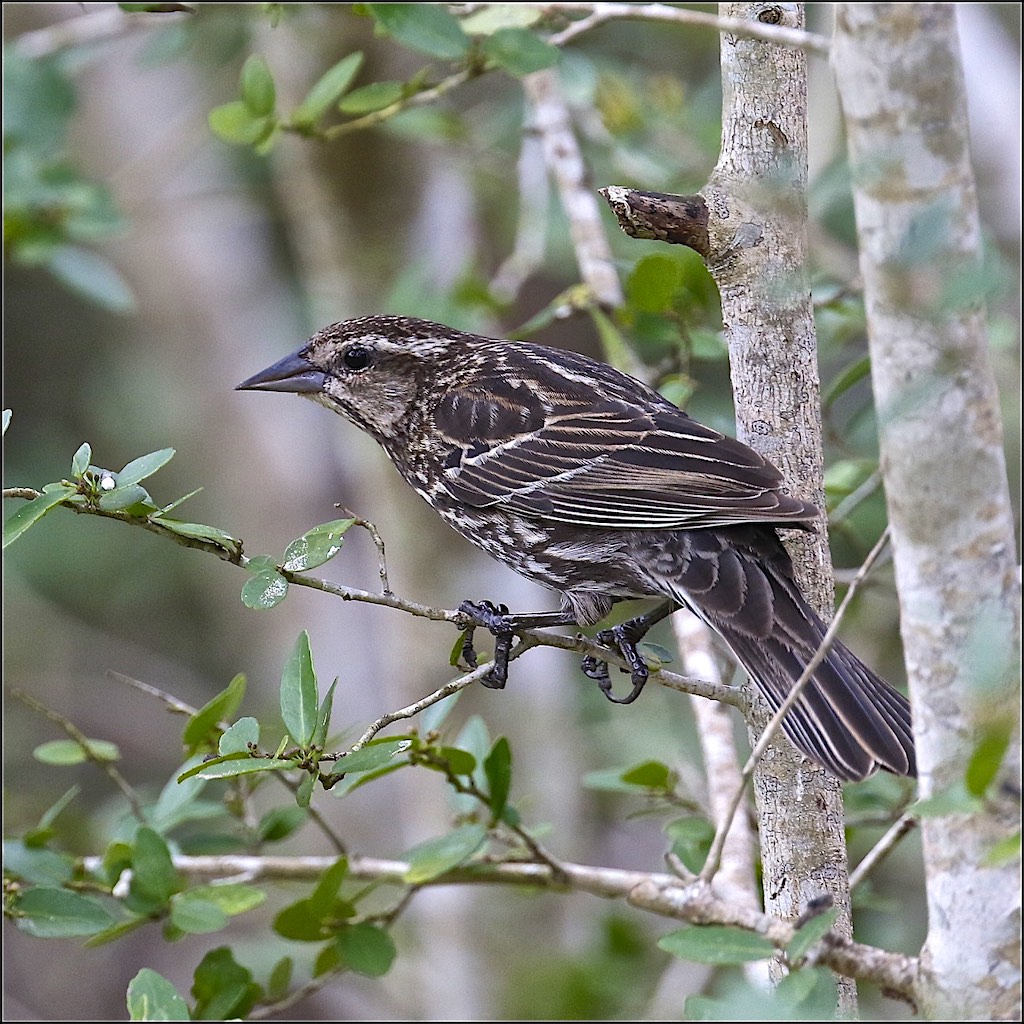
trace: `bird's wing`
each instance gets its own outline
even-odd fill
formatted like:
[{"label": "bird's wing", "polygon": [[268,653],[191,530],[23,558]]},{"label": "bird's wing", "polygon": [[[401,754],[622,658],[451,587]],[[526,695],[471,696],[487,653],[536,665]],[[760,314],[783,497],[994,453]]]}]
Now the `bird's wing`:
[{"label": "bird's wing", "polygon": [[817,517],[817,508],[781,493],[782,477],[777,469],[748,447],[694,420],[637,383],[637,401],[620,387],[618,395],[556,378],[537,383],[505,375],[448,391],[434,409],[435,424],[451,446],[444,474],[444,488],[457,500],[476,507],[504,507],[521,515],[589,527],[652,529],[700,528],[746,522],[805,523]]}]

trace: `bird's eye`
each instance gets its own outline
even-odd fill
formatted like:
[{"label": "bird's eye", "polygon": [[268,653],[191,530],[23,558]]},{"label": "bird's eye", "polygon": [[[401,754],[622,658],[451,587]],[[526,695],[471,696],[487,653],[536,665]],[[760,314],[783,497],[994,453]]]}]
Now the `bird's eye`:
[{"label": "bird's eye", "polygon": [[356,371],[364,369],[370,365],[371,359],[371,349],[360,345],[353,345],[344,352],[342,358],[345,366],[350,370]]}]

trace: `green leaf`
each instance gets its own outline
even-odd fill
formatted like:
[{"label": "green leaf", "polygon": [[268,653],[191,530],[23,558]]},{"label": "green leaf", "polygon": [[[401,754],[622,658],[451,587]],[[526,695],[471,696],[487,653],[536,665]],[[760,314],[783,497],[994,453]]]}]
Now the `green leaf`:
[{"label": "green leaf", "polygon": [[275,121],[272,117],[255,115],[244,101],[233,101],[213,108],[208,115],[208,123],[213,133],[225,142],[236,145],[254,145],[266,139],[275,128]]},{"label": "green leaf", "polygon": [[9,517],[5,520],[3,528],[3,549],[8,546],[38,520],[59,504],[76,493],[75,487],[61,486],[32,499],[21,506]]},{"label": "green leaf", "polygon": [[224,913],[230,916],[234,916],[247,912],[260,906],[266,901],[266,892],[253,886],[236,883],[228,883],[198,887],[181,896],[201,899],[216,906]]},{"label": "green leaf", "polygon": [[117,919],[96,899],[62,888],[39,887],[30,889],[19,896],[15,904],[15,922],[22,931],[34,936],[44,938],[62,938],[95,934],[111,926]]},{"label": "green leaf", "polygon": [[306,822],[309,816],[305,809],[294,806],[285,806],[270,809],[261,819],[257,831],[260,842],[276,842],[285,839]]},{"label": "green leaf", "polygon": [[116,745],[108,741],[88,739],[89,752],[87,752],[77,740],[66,739],[46,742],[33,749],[33,756],[42,763],[60,766],[80,764],[90,759],[89,751],[95,759],[105,761],[116,761],[120,759],[120,752]]},{"label": "green leaf", "polygon": [[166,448],[135,459],[128,463],[117,475],[117,482],[119,487],[129,484],[138,483],[152,475],[169,462],[175,455],[175,448]]},{"label": "green leaf", "polygon": [[1022,831],[1018,829],[1015,833],[998,840],[986,853],[981,861],[981,866],[988,868],[998,868],[1020,860],[1021,855],[1022,837]]},{"label": "green leaf", "polygon": [[178,777],[179,781],[196,776],[205,780],[212,780],[236,777],[240,775],[271,771],[287,770],[297,768],[294,760],[271,758],[254,758],[246,754],[230,754],[220,758],[215,758],[184,773]]},{"label": "green leaf", "polygon": [[61,245],[53,252],[46,265],[54,276],[69,288],[93,302],[113,312],[126,313],[133,311],[136,305],[134,295],[124,279],[110,262],[90,250],[70,245]]},{"label": "green leaf", "polygon": [[309,898],[311,905],[320,911],[325,912],[334,906],[340,887],[348,872],[348,860],[343,856],[338,859],[321,874],[314,889]]},{"label": "green leaf", "polygon": [[822,396],[823,411],[827,411],[836,400],[858,382],[870,373],[870,356],[864,356],[847,367],[833,378],[826,388]]},{"label": "green leaf", "polygon": [[839,914],[838,908],[834,907],[813,917],[802,926],[798,930],[785,949],[791,963],[798,961],[818,942],[822,939],[835,923]]},{"label": "green leaf", "polygon": [[345,919],[354,916],[356,908],[346,901],[333,898],[326,905],[318,906],[310,899],[301,900],[286,907],[276,915],[272,926],[275,933],[286,939],[305,942],[320,942],[335,935],[339,927]]},{"label": "green leaf", "polygon": [[195,970],[192,993],[196,1001],[192,1017],[197,1020],[214,1020],[245,1019],[260,995],[260,987],[253,982],[251,972],[236,962],[230,949],[224,946],[207,953]]},{"label": "green leaf", "polygon": [[182,893],[171,898],[170,922],[184,933],[197,934],[206,934],[222,930],[228,923],[228,915],[216,904],[190,893]]},{"label": "green leaf", "polygon": [[980,738],[976,744],[968,763],[965,774],[965,784],[967,792],[973,796],[982,797],[996,777],[1012,738],[1015,725],[1014,716],[1006,715],[1005,717],[987,722]]},{"label": "green leaf", "polygon": [[314,773],[307,773],[301,780],[294,793],[296,804],[300,809],[307,809],[310,805],[317,777]]},{"label": "green leaf", "polygon": [[132,483],[123,486],[119,484],[114,489],[107,491],[100,496],[98,503],[99,508],[108,512],[128,510],[137,505],[147,506],[153,510],[157,509],[152,503],[148,492],[138,484]]},{"label": "green leaf", "polygon": [[280,704],[283,721],[288,732],[300,747],[308,747],[317,724],[318,696],[316,679],[313,666],[308,634],[302,630],[284,667],[280,689]]},{"label": "green leaf", "polygon": [[58,887],[70,880],[73,874],[73,862],[71,858],[45,848],[31,848],[19,839],[3,840],[3,869],[5,874],[11,875],[38,886],[51,886]]},{"label": "green leaf", "polygon": [[707,819],[693,816],[673,820],[665,825],[664,831],[672,843],[672,850],[689,870],[696,873],[701,870],[708,854],[715,832],[714,826]]},{"label": "green leaf", "polygon": [[444,835],[419,844],[406,854],[409,865],[404,877],[407,883],[418,884],[434,879],[467,860],[482,846],[486,838],[486,828],[479,824],[466,824]]},{"label": "green leaf", "polygon": [[668,766],[661,762],[653,760],[649,760],[638,764],[622,772],[622,781],[630,785],[662,790],[669,790],[675,785],[675,773],[670,770]]},{"label": "green leaf", "polygon": [[71,787],[53,804],[44,813],[41,817],[39,823],[39,828],[49,828],[66,807],[78,796],[81,791],[81,787],[76,784]]},{"label": "green leaf", "polygon": [[470,776],[476,771],[478,762],[474,755],[458,747],[442,746],[439,752],[441,757],[445,759],[451,772],[456,775]]},{"label": "green leaf", "polygon": [[267,999],[271,1002],[279,1001],[287,994],[293,971],[293,961],[291,957],[285,956],[276,963],[270,973],[267,984]]},{"label": "green leaf", "polygon": [[192,752],[219,732],[218,723],[232,718],[239,708],[244,697],[246,686],[246,678],[244,674],[239,673],[230,682],[227,687],[209,701],[190,718],[183,731],[182,739],[185,746]]},{"label": "green leaf", "polygon": [[[133,871],[130,888],[131,895],[136,898],[137,904],[131,908],[141,913],[165,904],[173,894],[181,890],[184,881],[175,868],[167,844],[159,834],[147,827],[142,827],[137,830],[133,847],[132,864]],[[138,906],[138,900],[146,905],[144,910]]]},{"label": "green leaf", "polygon": [[165,516],[174,509],[201,492],[204,488],[200,487],[173,501],[159,509],[158,513],[155,513],[154,516],[159,517]]},{"label": "green leaf", "polygon": [[268,610],[279,604],[286,598],[289,588],[289,581],[277,571],[269,570],[263,570],[251,576],[242,587],[241,594],[241,600],[244,605],[254,610]]},{"label": "green leaf", "polygon": [[143,968],[135,976],[129,984],[127,992],[127,1006],[130,1021],[187,1021],[191,1020],[187,1004],[171,983],[150,968]]},{"label": "green leaf", "polygon": [[683,268],[678,260],[663,254],[654,253],[643,257],[637,262],[627,281],[626,290],[630,306],[639,311],[655,313],[666,311],[672,307],[674,297],[682,281]]},{"label": "green leaf", "polygon": [[250,715],[240,719],[229,727],[221,736],[218,745],[218,753],[222,755],[237,753],[248,752],[250,744],[257,745],[259,740],[260,728],[258,721]]},{"label": "green leaf", "polygon": [[332,715],[334,694],[339,680],[335,678],[321,704],[317,718],[317,725],[312,740],[313,745],[322,748],[326,744]]},{"label": "green leaf", "polygon": [[506,737],[498,737],[484,761],[484,770],[488,785],[489,802],[492,818],[496,821],[500,819],[505,809],[511,784],[511,774],[512,760],[510,747]]},{"label": "green leaf", "polygon": [[346,114],[357,116],[383,109],[396,103],[406,95],[404,83],[396,81],[381,81],[369,84],[353,91],[343,97],[338,106],[339,111]]},{"label": "green leaf", "polygon": [[523,76],[552,66],[557,63],[560,57],[560,51],[542,40],[525,28],[509,27],[500,29],[483,39],[481,46],[483,52],[501,68],[515,76]]},{"label": "green leaf", "polygon": [[334,776],[338,776],[378,769],[396,756],[409,748],[413,744],[411,739],[389,739],[374,743],[370,743],[356,751],[347,754],[336,762],[330,774]]},{"label": "green leaf", "polygon": [[303,571],[314,568],[325,563],[336,555],[341,550],[344,533],[356,522],[353,518],[342,519],[319,525],[289,544],[284,554],[282,569],[289,571]]},{"label": "green leaf", "polygon": [[370,4],[364,6],[377,23],[378,27],[404,45],[419,52],[445,59],[458,59],[466,55],[469,47],[469,41],[456,18],[441,5],[429,4]]},{"label": "green leaf", "polygon": [[460,21],[464,32],[471,35],[489,35],[501,29],[514,28],[528,28],[538,22],[543,16],[538,9],[522,4],[487,4]]},{"label": "green leaf", "polygon": [[697,927],[686,927],[663,936],[657,943],[660,948],[682,959],[694,962],[719,965],[736,964],[772,957],[776,948],[761,936],[732,927],[708,925]]},{"label": "green leaf", "polygon": [[388,972],[395,958],[397,952],[391,936],[383,929],[368,922],[362,922],[343,928],[336,941],[342,961],[352,970],[359,974],[370,977],[380,977]]},{"label": "green leaf", "polygon": [[919,818],[934,817],[941,817],[953,814],[964,814],[978,811],[982,805],[979,798],[968,793],[964,784],[957,784],[934,793],[931,797],[921,799],[910,805],[908,812]]},{"label": "green leaf", "polygon": [[182,522],[161,517],[156,520],[158,524],[175,533],[184,536],[211,542],[228,552],[236,557],[241,555],[242,545],[240,540],[217,528],[201,524]]},{"label": "green leaf", "polygon": [[357,51],[345,57],[324,73],[312,87],[301,103],[292,114],[292,123],[299,125],[311,125],[316,123],[342,96],[347,90],[362,66],[364,53]]},{"label": "green leaf", "polygon": [[86,471],[89,467],[92,456],[91,446],[87,443],[83,443],[76,452],[73,458],[71,468],[71,476],[76,479],[81,479]]},{"label": "green leaf", "polygon": [[276,103],[276,92],[273,77],[265,60],[261,55],[253,54],[247,58],[243,65],[240,76],[242,100],[250,112],[257,117],[265,117],[273,113]]}]

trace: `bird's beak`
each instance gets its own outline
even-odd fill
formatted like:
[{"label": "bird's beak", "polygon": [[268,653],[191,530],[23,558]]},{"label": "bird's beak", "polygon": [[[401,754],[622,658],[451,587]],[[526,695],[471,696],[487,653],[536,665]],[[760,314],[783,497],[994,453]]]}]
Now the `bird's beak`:
[{"label": "bird's beak", "polygon": [[236,386],[236,390],[264,390],[281,392],[318,393],[323,390],[327,376],[296,352],[285,357],[262,371],[255,374]]}]

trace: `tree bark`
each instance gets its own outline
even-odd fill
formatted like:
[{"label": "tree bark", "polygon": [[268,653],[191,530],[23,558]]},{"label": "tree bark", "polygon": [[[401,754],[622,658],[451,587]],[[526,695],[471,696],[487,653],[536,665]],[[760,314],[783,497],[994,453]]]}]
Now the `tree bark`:
[{"label": "tree bark", "polygon": [[[794,493],[824,507],[822,450],[816,340],[806,262],[806,186],[807,178],[806,57],[801,51],[724,33],[721,42],[723,85],[722,149],[718,163],[703,193],[709,210],[710,268],[719,287],[728,340],[739,437],[779,466]],[[766,911],[792,921],[813,901],[827,894],[841,912],[836,927],[845,936],[852,935],[842,796],[839,782],[798,754],[782,736],[767,751],[754,778],[758,806]],[[828,620],[833,611],[833,578],[824,521],[817,533],[788,540],[801,587],[817,610]],[[734,3],[720,5],[721,15],[803,28],[804,12],[801,4]],[[856,986],[840,980],[840,1005],[845,1014],[855,1010]],[[752,727],[759,735],[769,715],[760,701]]]},{"label": "tree bark", "polygon": [[[998,777],[979,801],[964,798],[969,764],[980,742],[1005,732],[1019,717],[1019,585],[996,386],[988,360],[981,294],[980,231],[969,149],[966,103],[953,4],[838,4],[834,64],[846,120],[882,456],[923,796],[954,799],[953,813],[923,818],[930,929],[922,956],[921,1009],[933,1019],[1020,1019],[1020,893],[1018,864],[992,862],[992,849],[1018,827],[1016,806],[1006,808]],[[1016,787],[1020,731],[1014,729],[1003,771]]]}]

